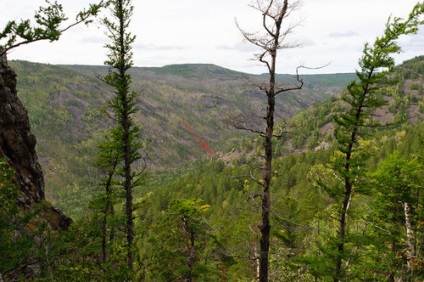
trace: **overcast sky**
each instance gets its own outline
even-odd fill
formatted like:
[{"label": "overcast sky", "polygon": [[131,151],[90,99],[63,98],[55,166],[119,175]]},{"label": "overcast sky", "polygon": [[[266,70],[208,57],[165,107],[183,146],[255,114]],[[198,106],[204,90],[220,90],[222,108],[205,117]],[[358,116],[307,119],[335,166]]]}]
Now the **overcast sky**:
[{"label": "overcast sky", "polygon": [[[134,66],[162,66],[171,64],[194,63],[209,63],[235,70],[251,73],[266,73],[265,67],[252,59],[256,49],[244,42],[235,24],[235,18],[245,30],[253,32],[260,30],[261,20],[257,12],[248,6],[252,0],[133,0],[135,10],[131,28],[137,38],[134,47]],[[406,17],[418,0],[302,0],[303,6],[298,15],[292,19],[303,18],[302,25],[296,29],[288,40],[302,44],[298,48],[279,51],[277,69],[278,73],[294,73],[298,65],[315,67],[331,63],[326,68],[308,73],[325,73],[354,72],[365,42],[373,42],[376,37],[382,34],[386,22],[389,16]],[[55,64],[79,64],[102,65],[106,57],[106,51],[103,47],[108,41],[100,24],[95,23],[90,27],[80,26],[64,34],[59,42],[49,43],[37,43],[20,47],[9,54],[9,59],[16,59]],[[45,0],[2,0],[2,8],[0,12],[0,28],[8,21],[31,17],[38,6],[43,5]],[[400,42],[404,52],[396,57],[397,63],[424,53],[424,28],[419,34],[401,38]],[[64,7],[66,13],[73,16],[92,0],[58,0]]]}]

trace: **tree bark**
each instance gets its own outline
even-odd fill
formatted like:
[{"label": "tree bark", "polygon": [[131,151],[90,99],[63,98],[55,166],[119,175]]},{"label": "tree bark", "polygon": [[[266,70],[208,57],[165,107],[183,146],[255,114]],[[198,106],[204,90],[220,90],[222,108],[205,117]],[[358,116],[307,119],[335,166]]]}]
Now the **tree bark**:
[{"label": "tree bark", "polygon": [[[266,84],[258,87],[266,94],[267,100],[267,107],[265,119],[266,123],[265,132],[260,133],[264,138],[264,167],[262,171],[262,182],[259,182],[263,188],[262,197],[262,222],[259,228],[261,234],[260,243],[259,266],[259,282],[267,282],[269,279],[269,255],[271,226],[270,222],[271,200],[271,195],[270,190],[272,179],[272,169],[273,151],[272,140],[274,136],[274,123],[275,97],[282,92],[301,89],[303,85],[302,81],[298,79],[301,85],[290,88],[285,88],[277,89],[275,80],[277,51],[280,49],[296,47],[284,42],[286,35],[290,33],[296,24],[291,23],[286,30],[282,30],[282,26],[283,20],[287,18],[291,11],[295,10],[297,6],[296,2],[289,5],[288,0],[276,1],[272,0],[268,1],[261,1],[257,0],[255,8],[262,12],[262,27],[265,32],[265,36],[256,36],[251,33],[248,33],[239,28],[245,39],[252,44],[262,49],[262,53],[257,55],[257,59],[267,67],[269,76],[269,80]],[[254,132],[258,131],[250,130]]]},{"label": "tree bark", "polygon": [[406,229],[407,243],[408,247],[407,248],[407,265],[409,274],[412,275],[413,271],[413,269],[410,261],[413,255],[413,234],[411,220],[410,208],[407,202],[405,202],[404,204],[403,202],[405,217],[405,223]]},{"label": "tree bark", "polygon": [[121,125],[123,129],[123,141],[122,139],[124,158],[124,188],[126,196],[125,211],[126,215],[127,243],[127,247],[128,267],[131,272],[134,270],[134,256],[133,249],[134,233],[133,210],[132,179],[131,157],[130,126],[130,118],[128,98],[129,89],[129,85],[126,73],[127,66],[126,63],[126,55],[129,51],[126,49],[125,38],[126,35],[125,30],[124,5],[122,0],[118,0],[119,11],[121,11],[119,21],[119,33],[120,63],[119,72],[122,89],[121,91],[122,107],[122,118]]},{"label": "tree bark", "polygon": [[260,281],[263,282],[268,281],[268,269],[270,237],[270,231],[271,227],[270,222],[270,211],[271,205],[270,194],[270,190],[272,174],[272,140],[274,128],[274,117],[275,99],[274,95],[268,95],[267,117],[266,115],[267,124],[265,136],[265,168],[263,174],[264,183],[262,199],[262,224],[260,227],[261,236],[260,243]]}]

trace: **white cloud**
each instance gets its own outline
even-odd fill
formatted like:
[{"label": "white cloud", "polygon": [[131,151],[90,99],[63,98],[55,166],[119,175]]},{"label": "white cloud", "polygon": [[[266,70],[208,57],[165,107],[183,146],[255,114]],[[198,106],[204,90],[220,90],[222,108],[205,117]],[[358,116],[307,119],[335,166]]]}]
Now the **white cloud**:
[{"label": "white cloud", "polygon": [[332,38],[337,38],[352,37],[357,36],[359,35],[355,32],[350,30],[351,31],[341,32],[333,32],[329,34],[329,37]]},{"label": "white cloud", "polygon": [[[250,0],[160,0],[133,1],[135,11],[130,30],[138,37],[134,46],[134,61],[137,66],[160,66],[179,63],[212,63],[240,71],[260,73],[267,71],[260,63],[249,60],[259,51],[256,47],[244,42],[235,24],[235,17],[246,31],[257,31],[261,25],[261,18],[258,12],[248,7]],[[278,56],[278,72],[293,73],[298,65],[319,66],[332,61],[331,65],[320,72],[351,72],[355,70],[365,41],[371,42],[383,32],[385,23],[390,15],[406,17],[415,4],[416,0],[394,0],[303,0],[304,5],[300,15],[305,15],[305,21],[291,35],[290,40],[301,44],[298,48],[282,50]],[[12,59],[23,59],[47,63],[102,64],[106,57],[106,50],[102,47],[109,41],[99,23],[87,28],[83,26],[75,28],[64,35],[58,43],[37,43],[19,48],[8,55]],[[7,19],[18,19],[32,16],[37,7],[45,4],[44,0],[2,0],[2,6],[9,9],[0,9],[0,27],[6,23]],[[405,52],[396,58],[400,61],[417,55],[423,50],[424,35],[421,31],[418,35],[402,38],[401,43]],[[71,14],[86,6],[91,0],[60,0],[66,10]]]},{"label": "white cloud", "polygon": [[258,48],[255,46],[246,42],[237,42],[231,45],[220,45],[216,46],[216,49],[220,50],[229,51],[248,52],[251,53],[257,52]]},{"label": "white cloud", "polygon": [[171,45],[159,45],[150,43],[144,44],[146,43],[137,43],[132,47],[135,49],[145,50],[152,51],[157,51],[155,52],[161,51],[165,51],[182,50],[186,50],[190,49],[190,47],[186,45],[187,46]]}]

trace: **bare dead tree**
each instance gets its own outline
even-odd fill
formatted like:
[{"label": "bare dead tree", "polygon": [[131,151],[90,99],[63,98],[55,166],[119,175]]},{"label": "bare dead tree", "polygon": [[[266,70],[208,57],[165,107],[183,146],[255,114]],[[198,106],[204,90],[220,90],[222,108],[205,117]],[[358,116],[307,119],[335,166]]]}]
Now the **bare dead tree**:
[{"label": "bare dead tree", "polygon": [[297,71],[297,84],[290,86],[284,86],[276,84],[276,74],[277,54],[279,50],[297,47],[299,44],[287,42],[287,36],[300,24],[301,20],[297,21],[288,21],[293,12],[300,8],[300,1],[296,1],[291,3],[287,0],[257,0],[251,7],[257,10],[262,14],[262,32],[256,33],[249,33],[242,29],[236,21],[236,23],[245,40],[250,43],[258,47],[261,51],[254,57],[266,66],[269,74],[269,79],[264,83],[258,84],[259,89],[266,94],[267,100],[267,105],[266,114],[264,118],[266,122],[265,131],[259,133],[257,130],[240,127],[239,128],[251,131],[260,134],[264,139],[264,166],[262,172],[262,179],[255,182],[262,186],[263,191],[261,196],[262,223],[259,227],[261,235],[260,243],[259,266],[259,281],[263,282],[268,281],[269,265],[270,230],[271,230],[270,219],[271,206],[270,195],[270,190],[272,174],[272,161],[273,157],[272,140],[275,136],[274,131],[274,121],[275,101],[277,95],[285,92],[302,89],[303,83]]}]

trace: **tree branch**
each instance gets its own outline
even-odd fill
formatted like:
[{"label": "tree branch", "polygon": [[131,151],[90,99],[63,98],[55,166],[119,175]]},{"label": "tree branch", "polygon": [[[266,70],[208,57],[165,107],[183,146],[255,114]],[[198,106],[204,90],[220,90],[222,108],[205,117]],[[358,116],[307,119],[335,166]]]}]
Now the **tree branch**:
[{"label": "tree branch", "polygon": [[[262,180],[262,182],[254,177],[252,172],[250,172],[250,178],[259,185],[263,187],[264,187],[264,183]],[[262,200],[262,195],[261,198]]]},{"label": "tree branch", "polygon": [[241,130],[249,131],[253,133],[260,134],[258,135],[264,136],[265,133],[261,131],[258,131],[253,129],[238,125],[234,125],[235,128]]},{"label": "tree branch", "polygon": [[[62,7],[56,3],[46,8],[41,7],[39,12],[34,17],[38,20],[36,20],[40,27],[31,27],[28,20],[23,21],[18,25],[14,21],[7,23],[7,28],[0,33],[0,39],[9,36],[9,41],[3,46],[0,45],[0,57],[5,55],[9,51],[20,46],[40,41],[46,40],[55,41],[59,39],[62,34],[78,24],[84,23],[88,24],[90,22],[88,19],[97,15],[100,11],[100,9],[106,7],[108,4],[102,1],[98,4],[90,4],[89,9],[81,12],[77,15],[75,22],[62,29],[57,29],[58,25],[68,19],[62,12]],[[15,43],[17,36],[23,39],[22,41]]]}]

